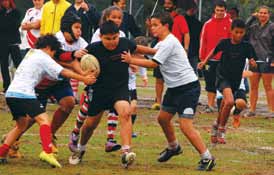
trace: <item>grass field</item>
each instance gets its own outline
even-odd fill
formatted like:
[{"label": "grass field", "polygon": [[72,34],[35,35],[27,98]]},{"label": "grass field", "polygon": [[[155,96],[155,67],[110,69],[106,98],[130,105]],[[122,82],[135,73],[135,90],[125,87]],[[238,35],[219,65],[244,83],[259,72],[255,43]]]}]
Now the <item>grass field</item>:
[{"label": "grass field", "polygon": [[[22,137],[20,151],[24,154],[24,158],[20,159],[8,159],[9,163],[5,165],[0,165],[0,175],[66,175],[124,175],[146,175],[201,175],[205,174],[214,175],[274,175],[274,119],[265,119],[264,117],[248,118],[241,119],[241,127],[237,129],[232,128],[230,120],[227,135],[227,144],[212,147],[209,142],[210,134],[209,132],[211,124],[217,115],[198,114],[195,119],[195,123],[203,138],[213,154],[216,158],[217,165],[213,172],[198,172],[195,169],[200,158],[198,154],[181,133],[177,126],[176,129],[178,139],[184,149],[184,153],[178,156],[173,158],[167,163],[159,163],[156,161],[159,154],[166,146],[166,142],[163,134],[156,120],[157,111],[152,111],[148,109],[140,109],[138,112],[138,118],[134,130],[138,133],[138,137],[133,140],[133,149],[137,154],[137,158],[135,164],[126,170],[121,167],[120,162],[120,155],[119,151],[114,153],[104,153],[104,146],[106,139],[106,118],[104,117],[94,135],[88,144],[88,148],[82,163],[77,166],[69,165],[68,160],[70,153],[67,147],[68,139],[68,135],[73,127],[78,106],[77,106],[68,120],[58,132],[57,136],[58,138],[59,152],[58,159],[64,168],[59,169],[51,168],[47,164],[40,162],[38,156],[41,150],[39,135],[39,129],[36,125],[32,128]],[[0,110],[0,135],[7,133],[14,125],[11,119],[11,114]],[[153,89],[144,91],[141,87],[138,94],[142,97],[153,96]],[[56,105],[49,105],[47,111],[51,117]],[[118,132],[117,140],[120,140]]]}]

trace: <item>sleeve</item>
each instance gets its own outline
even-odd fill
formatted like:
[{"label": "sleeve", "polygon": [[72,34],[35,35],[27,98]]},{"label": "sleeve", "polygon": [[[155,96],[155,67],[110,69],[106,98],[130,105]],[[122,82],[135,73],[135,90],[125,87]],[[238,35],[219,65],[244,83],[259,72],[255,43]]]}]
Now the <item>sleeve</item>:
[{"label": "sleeve", "polygon": [[207,24],[204,24],[204,27],[203,25],[200,37],[200,43],[199,56],[201,61],[203,61],[206,57],[206,53],[207,39],[206,35],[207,29]]},{"label": "sleeve", "polygon": [[224,51],[225,49],[225,44],[226,46],[225,41],[227,40],[221,40],[217,45],[215,48],[213,53],[214,55],[220,52],[220,51]]},{"label": "sleeve", "polygon": [[181,16],[180,21],[179,25],[180,24],[179,28],[180,26],[180,30],[182,34],[184,34],[189,33],[189,29],[188,25],[184,16]]},{"label": "sleeve", "polygon": [[129,15],[129,19],[128,17],[129,23],[129,30],[130,32],[134,37],[141,36],[142,32],[141,34],[141,30],[137,25],[134,18],[130,13]]},{"label": "sleeve", "polygon": [[91,43],[97,42],[102,40],[100,38],[99,36],[100,34],[100,29],[97,29],[95,33],[93,35],[91,39]]},{"label": "sleeve", "polygon": [[128,49],[129,49],[132,54],[137,48],[136,42],[128,39],[127,38],[123,38],[127,40]]},{"label": "sleeve", "polygon": [[246,57],[249,59],[255,58],[253,59],[257,60],[256,51],[255,53],[254,47],[250,44],[248,43],[247,47],[247,51],[246,55],[247,53]]},{"label": "sleeve", "polygon": [[88,44],[88,45],[85,49],[87,50],[89,54],[94,54],[95,50],[94,44]]},{"label": "sleeve", "polygon": [[44,69],[48,76],[49,75],[52,79],[56,79],[56,80],[60,78],[60,74],[61,72],[64,68],[56,62],[51,58],[47,57],[49,58],[42,58],[41,61],[41,65]]},{"label": "sleeve", "polygon": [[86,48],[88,45],[88,44],[81,36],[79,40],[80,44],[80,49]]},{"label": "sleeve", "polygon": [[172,50],[173,50],[172,46],[173,47],[171,43],[161,43],[161,44],[158,48],[158,50],[152,59],[154,61],[159,64],[163,64],[170,56]]}]

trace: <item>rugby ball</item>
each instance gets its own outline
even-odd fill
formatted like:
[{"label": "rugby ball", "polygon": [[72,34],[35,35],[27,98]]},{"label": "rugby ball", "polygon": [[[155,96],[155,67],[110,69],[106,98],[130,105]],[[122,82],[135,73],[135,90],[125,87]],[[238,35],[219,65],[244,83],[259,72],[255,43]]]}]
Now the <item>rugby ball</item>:
[{"label": "rugby ball", "polygon": [[100,73],[100,65],[96,57],[90,54],[87,54],[85,55],[81,58],[80,65],[83,71],[87,71],[96,72],[96,78]]}]

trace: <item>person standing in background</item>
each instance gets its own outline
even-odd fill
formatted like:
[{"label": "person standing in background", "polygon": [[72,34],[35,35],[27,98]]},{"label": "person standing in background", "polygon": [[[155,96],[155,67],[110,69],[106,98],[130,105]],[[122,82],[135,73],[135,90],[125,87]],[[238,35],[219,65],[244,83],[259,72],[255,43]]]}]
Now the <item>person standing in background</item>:
[{"label": "person standing in background", "polygon": [[14,0],[0,0],[0,22],[1,20],[0,27],[0,56],[1,72],[3,80],[3,84],[4,92],[5,93],[8,88],[10,84],[9,63],[9,55],[11,55],[11,57],[16,68],[18,67],[22,59],[22,57],[20,53],[19,45],[21,42],[19,30],[20,24],[20,13],[16,7]]},{"label": "person standing in background", "polygon": [[60,31],[61,19],[63,16],[66,10],[71,4],[65,0],[51,0],[44,4],[43,8],[41,21],[40,34],[43,35],[50,34],[54,34]]}]

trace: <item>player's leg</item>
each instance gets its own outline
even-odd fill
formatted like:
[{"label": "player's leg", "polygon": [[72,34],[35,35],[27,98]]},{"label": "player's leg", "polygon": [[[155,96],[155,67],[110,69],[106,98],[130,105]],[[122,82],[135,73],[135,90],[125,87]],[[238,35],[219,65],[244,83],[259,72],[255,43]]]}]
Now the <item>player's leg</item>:
[{"label": "player's leg", "polygon": [[77,103],[79,103],[79,98],[78,91],[79,81],[74,79],[71,79],[70,82],[73,92],[73,96],[74,96]]},{"label": "player's leg", "polygon": [[245,115],[248,116],[254,116],[256,115],[255,110],[256,112],[256,108],[258,97],[259,81],[260,83],[261,74],[257,72],[253,72],[252,76],[250,78],[250,111]]},{"label": "player's leg", "polygon": [[121,147],[121,145],[117,143],[117,141],[115,139],[115,133],[117,128],[118,122],[118,117],[119,117],[114,108],[110,109],[107,118],[107,142],[105,144],[105,152],[111,152],[119,150]]},{"label": "player's leg", "polygon": [[272,73],[262,73],[262,78],[265,91],[267,99],[268,108],[271,113],[272,110],[271,100],[272,84]]},{"label": "player's leg", "polygon": [[233,112],[233,122],[232,124],[234,128],[238,128],[240,125],[240,114],[243,110],[247,108],[247,106],[246,91],[244,90],[240,89],[234,93],[235,103],[235,108]]},{"label": "player's leg", "polygon": [[[132,124],[133,126],[137,118],[137,90],[135,89],[132,90],[130,90],[130,95],[131,103],[130,101],[131,111],[131,116]],[[137,137],[137,135],[133,130],[132,132],[132,137],[135,138]]]}]

